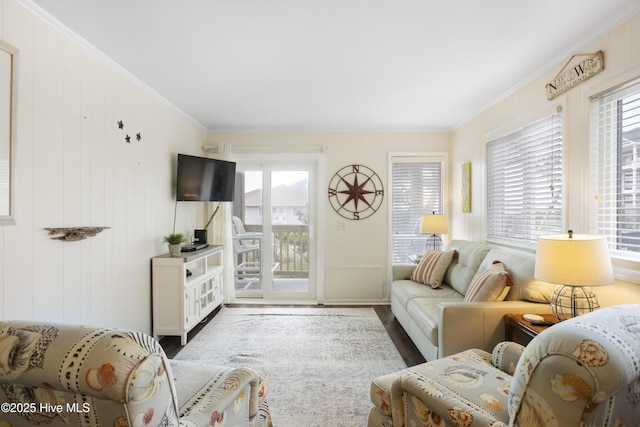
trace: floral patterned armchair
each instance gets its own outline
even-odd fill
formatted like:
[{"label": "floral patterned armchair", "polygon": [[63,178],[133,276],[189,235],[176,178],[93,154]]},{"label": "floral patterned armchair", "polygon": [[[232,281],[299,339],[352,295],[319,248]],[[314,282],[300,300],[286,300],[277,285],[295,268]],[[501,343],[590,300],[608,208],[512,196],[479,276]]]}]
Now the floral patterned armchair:
[{"label": "floral patterned armchair", "polygon": [[271,421],[266,401],[266,376],[250,369],[228,368],[197,363],[168,360],[159,344],[147,335],[131,331],[28,321],[0,322],[0,427],[41,426],[186,426],[271,426]]},{"label": "floral patterned armchair", "polygon": [[370,413],[368,426],[410,426],[532,426],[539,427],[590,426],[638,426],[640,422],[640,305],[622,305],[607,308],[559,323],[542,332],[525,348],[516,343],[504,342],[497,345],[492,354],[476,349],[466,351],[375,379],[371,387],[371,398],[374,405]]}]

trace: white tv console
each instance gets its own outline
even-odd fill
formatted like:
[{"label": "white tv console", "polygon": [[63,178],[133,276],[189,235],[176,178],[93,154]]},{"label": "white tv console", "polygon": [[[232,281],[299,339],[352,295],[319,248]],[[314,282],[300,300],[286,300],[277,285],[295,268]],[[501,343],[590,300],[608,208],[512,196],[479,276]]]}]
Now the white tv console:
[{"label": "white tv console", "polygon": [[181,257],[171,257],[168,253],[152,258],[152,297],[153,333],[155,340],[162,336],[181,336],[181,345],[187,344],[187,333],[223,302],[223,246],[210,246],[206,248],[192,252],[183,252]]}]

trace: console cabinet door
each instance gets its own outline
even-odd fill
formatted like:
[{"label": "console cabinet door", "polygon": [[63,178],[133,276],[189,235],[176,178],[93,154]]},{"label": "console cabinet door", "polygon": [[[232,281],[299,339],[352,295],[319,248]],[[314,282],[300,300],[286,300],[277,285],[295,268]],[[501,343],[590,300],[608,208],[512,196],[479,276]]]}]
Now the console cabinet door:
[{"label": "console cabinet door", "polygon": [[185,329],[189,329],[197,324],[199,320],[200,306],[199,295],[199,291],[198,286],[191,285],[185,289],[185,306],[184,310],[185,314]]},{"label": "console cabinet door", "polygon": [[186,345],[188,332],[214,310],[223,303],[223,246],[214,246],[196,252],[184,254],[180,257],[172,257],[167,254],[152,258],[152,282],[153,334],[156,339],[165,335],[181,337],[181,345]]}]

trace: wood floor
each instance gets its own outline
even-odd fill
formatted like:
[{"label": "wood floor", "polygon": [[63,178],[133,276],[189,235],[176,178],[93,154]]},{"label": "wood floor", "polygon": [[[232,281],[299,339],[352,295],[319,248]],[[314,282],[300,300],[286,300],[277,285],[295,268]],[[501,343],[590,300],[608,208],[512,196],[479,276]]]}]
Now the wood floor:
[{"label": "wood floor", "polygon": [[[425,360],[415,346],[395,317],[391,311],[390,306],[386,305],[376,305],[371,307],[373,307],[399,352],[408,366],[413,366],[425,362]],[[164,337],[159,341],[165,352],[169,358],[173,358],[181,349],[180,342],[180,337]],[[192,330],[188,335],[188,340],[194,337],[209,321],[215,317],[220,308],[219,308],[206,319]],[[227,307],[257,307],[255,305],[231,304]],[[330,306],[318,306],[321,307],[332,307]],[[364,307],[359,305],[354,307]],[[337,307],[346,307],[342,305]]]},{"label": "wood floor", "polygon": [[381,321],[385,327],[394,344],[403,358],[408,367],[423,363],[425,363],[425,359],[404,330],[392,312],[390,306],[385,305],[383,306],[373,306]]}]

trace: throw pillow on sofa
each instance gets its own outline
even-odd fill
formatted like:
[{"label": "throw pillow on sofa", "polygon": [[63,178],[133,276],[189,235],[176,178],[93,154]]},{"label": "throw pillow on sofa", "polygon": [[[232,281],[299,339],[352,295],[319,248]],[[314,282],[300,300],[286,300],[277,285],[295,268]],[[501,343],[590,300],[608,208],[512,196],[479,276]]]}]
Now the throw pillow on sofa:
[{"label": "throw pillow on sofa", "polygon": [[493,248],[489,252],[477,271],[483,271],[491,266],[491,262],[497,260],[501,261],[507,267],[513,281],[513,285],[510,290],[505,300],[538,302],[548,304],[556,285],[538,280],[534,279],[535,261],[535,254],[507,248]]},{"label": "throw pillow on sofa", "polygon": [[465,295],[464,302],[482,302],[503,301],[510,289],[513,283],[510,276],[502,262],[498,261],[494,261],[492,265],[475,278],[469,287]]},{"label": "throw pillow on sofa", "polygon": [[454,258],[455,250],[441,251],[431,250],[425,253],[417,267],[412,271],[411,280],[425,284],[435,289],[440,288],[446,271]]}]

